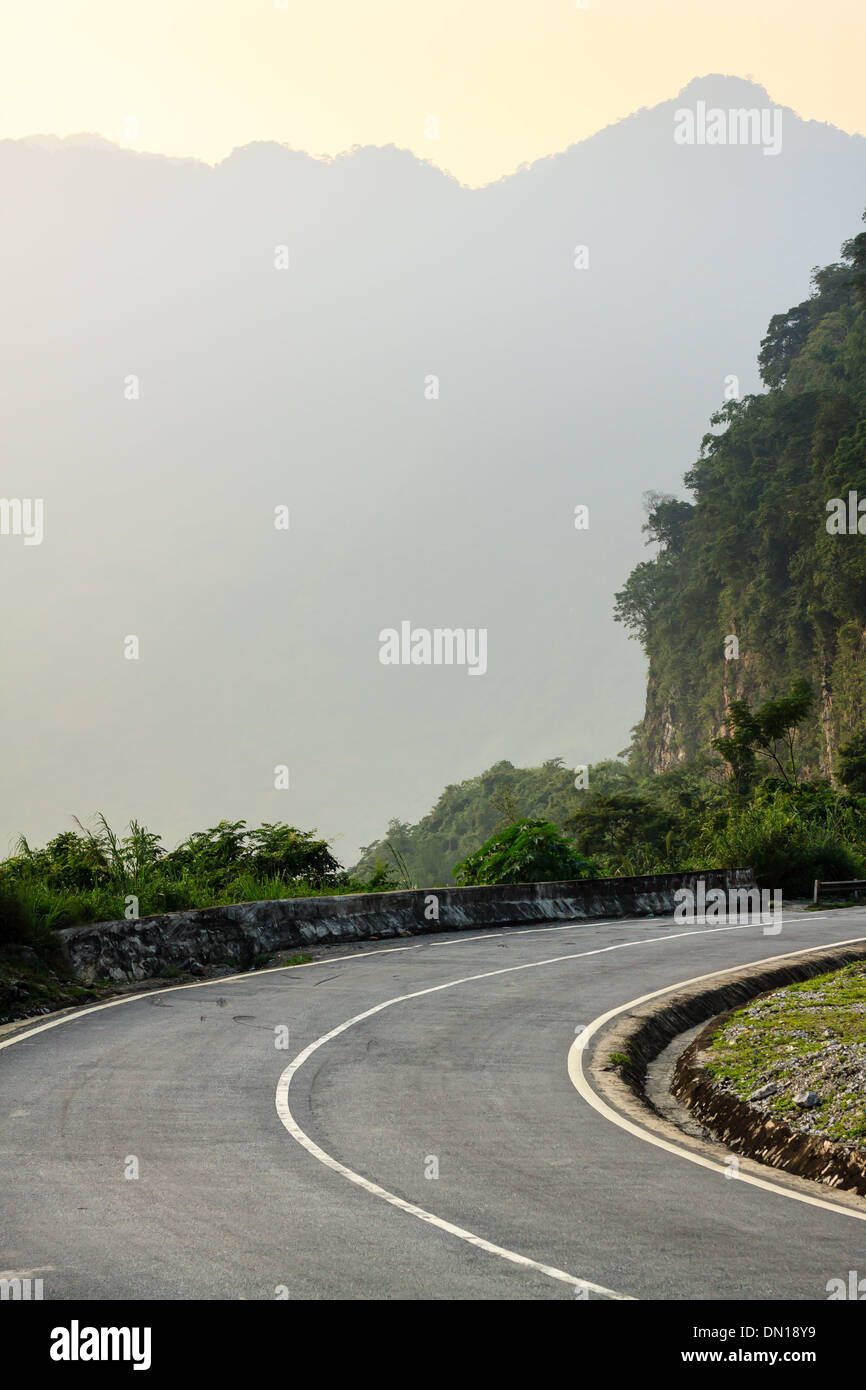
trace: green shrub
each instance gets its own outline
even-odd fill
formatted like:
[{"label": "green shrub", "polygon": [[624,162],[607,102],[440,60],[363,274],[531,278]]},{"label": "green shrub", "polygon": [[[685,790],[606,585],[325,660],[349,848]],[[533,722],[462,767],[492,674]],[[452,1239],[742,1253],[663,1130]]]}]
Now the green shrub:
[{"label": "green shrub", "polygon": [[767,799],[732,807],[724,823],[703,827],[696,847],[699,859],[711,867],[752,867],[760,887],[780,888],[785,896],[809,897],[815,879],[836,880],[863,877],[866,863],[859,840],[863,833],[856,823],[856,814],[843,807],[816,815],[798,806],[798,797],[778,790]]},{"label": "green shrub", "polygon": [[476,885],[506,883],[526,883],[570,880],[597,876],[595,866],[581,856],[554,825],[540,820],[524,818],[490,837],[480,849],[460,862],[454,869],[455,882],[461,885]]},{"label": "green shrub", "polygon": [[19,891],[6,879],[0,875],[0,946],[12,943],[23,943],[29,940],[32,930],[32,918]]},{"label": "green shrub", "polygon": [[[43,911],[40,915],[32,892],[11,880],[4,872],[0,871],[0,951],[7,946],[28,946],[43,955],[53,956],[59,946],[54,933],[54,928],[60,924]],[[43,898],[48,896],[43,889]]]}]

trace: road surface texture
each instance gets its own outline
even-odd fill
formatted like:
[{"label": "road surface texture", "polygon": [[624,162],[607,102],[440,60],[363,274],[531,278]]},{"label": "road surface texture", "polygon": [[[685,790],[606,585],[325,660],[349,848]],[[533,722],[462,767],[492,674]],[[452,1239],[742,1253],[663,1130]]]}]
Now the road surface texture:
[{"label": "road surface texture", "polygon": [[822,1207],[798,1199],[772,1169],[770,1191],[730,1180],[625,1131],[587,1103],[570,1081],[566,1058],[576,1034],[604,1012],[696,976],[811,947],[866,937],[866,911],[787,915],[780,935],[765,935],[760,926],[686,927],[668,918],[492,930],[346,948],[303,966],[196,984],[95,1007],[55,1026],[37,1020],[25,1034],[0,1036],[0,1274],[42,1277],[45,1299],[574,1299],[586,1280],[590,1299],[826,1299],[827,1280],[866,1270],[866,1208]]}]

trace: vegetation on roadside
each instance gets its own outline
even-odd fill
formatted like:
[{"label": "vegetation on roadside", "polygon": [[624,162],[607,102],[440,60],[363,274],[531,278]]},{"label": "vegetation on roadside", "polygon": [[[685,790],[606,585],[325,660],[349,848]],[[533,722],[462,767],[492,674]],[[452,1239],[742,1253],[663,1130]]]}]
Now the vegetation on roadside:
[{"label": "vegetation on roadside", "polygon": [[716,1083],[797,1130],[866,1149],[866,962],[858,961],[837,970],[775,991],[736,1011],[713,1037],[703,1062]]},{"label": "vegetation on roadside", "polygon": [[857,790],[859,763],[854,753],[845,770],[853,789],[834,789],[826,779],[804,779],[799,763],[800,729],[811,707],[811,693],[801,682],[790,692],[754,709],[743,698],[731,708],[728,727],[700,757],[662,774],[644,775],[635,761],[607,760],[577,779],[558,757],[534,769],[518,769],[503,761],[478,778],[446,790],[433,812],[415,827],[392,823],[388,839],[368,849],[352,872],[342,869],[323,838],[284,824],[265,824],[251,831],[243,821],[223,821],[166,851],[159,836],[134,821],[121,838],[101,815],[93,825],[63,832],[37,850],[21,839],[13,856],[0,863],[0,955],[8,942],[28,946],[46,960],[56,955],[54,933],[59,927],[248,901],[423,887],[549,881],[709,868],[752,867],[760,885],[797,897],[810,897],[814,879],[839,880],[866,877],[866,794]]},{"label": "vegetation on roadside", "polygon": [[62,927],[236,902],[367,891],[382,891],[400,886],[399,881],[383,863],[373,863],[363,877],[348,875],[333,856],[327,842],[311,832],[280,824],[266,824],[249,831],[244,821],[223,821],[209,830],[194,833],[174,849],[166,851],[159,836],[133,821],[124,837],[117,836],[103,816],[97,816],[94,828],[82,826],[59,834],[42,849],[33,849],[22,836],[15,854],[0,864],[0,948],[12,942],[28,946],[44,955],[53,950],[53,932]]},{"label": "vegetation on roadside", "polygon": [[576,852],[556,826],[538,819],[522,818],[490,837],[482,847],[455,867],[455,880],[459,885],[509,884],[565,881],[598,876],[594,866]]},{"label": "vegetation on roadside", "polygon": [[[713,868],[752,867],[761,888],[780,889],[785,897],[810,897],[814,879],[837,880],[866,877],[866,793],[848,787],[834,788],[828,779],[804,778],[800,760],[801,728],[811,709],[811,692],[799,682],[790,692],[754,708],[743,698],[732,711],[727,733],[717,736],[701,755],[664,773],[642,774],[639,762],[611,760],[590,767],[585,779],[576,779],[560,758],[533,769],[517,769],[505,761],[481,776],[446,790],[433,812],[414,827],[392,822],[389,836],[416,883],[430,884],[514,881],[506,850],[519,839],[516,825],[548,826],[545,835],[560,837],[561,867],[577,856],[572,874],[547,865],[542,851],[516,872],[529,878],[619,876]],[[366,852],[355,872],[361,872],[384,851],[381,843]],[[452,846],[462,849],[459,860]]]}]

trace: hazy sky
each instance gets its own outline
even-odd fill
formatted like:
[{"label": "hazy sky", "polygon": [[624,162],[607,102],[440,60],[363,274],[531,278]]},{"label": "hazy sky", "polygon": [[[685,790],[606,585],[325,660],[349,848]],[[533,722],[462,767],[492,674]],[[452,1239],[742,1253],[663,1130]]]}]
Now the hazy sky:
[{"label": "hazy sky", "polygon": [[[679,489],[728,380],[758,390],[755,357],[769,318],[808,294],[810,267],[828,263],[858,227],[866,198],[866,0],[590,0],[586,11],[569,0],[287,0],[0,0],[0,305],[0,401],[7,497],[45,499],[45,545],[0,544],[0,630],[9,653],[0,741],[0,858],[21,831],[36,845],[99,809],[120,829],[134,816],[173,842],[224,817],[317,827],[347,865],[396,816],[418,820],[446,786],[506,758],[523,767],[560,755],[574,766],[618,753],[644,709],[645,657],[612,618],[614,595],[644,551],[642,492]],[[672,138],[679,92],[723,106],[763,104],[763,93],[758,82],[787,110],[780,159],[747,145],[687,147]],[[452,668],[382,666],[378,634],[404,622],[490,631],[490,669],[480,681]],[[321,155],[392,143],[485,190],[471,193],[404,153],[371,148],[325,165],[279,146]],[[85,132],[156,158],[96,145],[16,140]],[[273,529],[275,504],[291,508],[291,534]],[[142,637],[141,661],[124,659],[125,634]],[[575,504],[591,507],[592,528],[577,534]]]},{"label": "hazy sky", "polygon": [[93,132],[138,149],[218,161],[240,144],[272,139],[315,154],[332,155],[358,144],[397,144],[439,164],[467,184],[483,184],[573,142],[638,109],[673,96],[694,76],[714,71],[752,77],[766,87],[774,101],[850,132],[866,133],[866,89],[862,67],[866,41],[865,0],[621,0],[538,0],[172,0],[2,0],[0,35],[0,137]]},{"label": "hazy sky", "polygon": [[[134,817],[173,842],[224,817],[317,827],[347,865],[398,816],[416,821],[445,787],[505,759],[527,767],[561,755],[572,767],[617,754],[644,711],[646,661],[612,616],[615,594],[646,553],[641,496],[649,488],[678,492],[733,373],[743,394],[759,388],[755,358],[769,318],[808,295],[810,267],[829,263],[858,228],[866,197],[866,138],[786,114],[779,158],[750,145],[678,145],[672,136],[679,95],[488,188],[471,192],[404,151],[369,148],[324,164],[275,144],[251,144],[217,166],[71,142],[0,142],[0,396],[5,497],[45,500],[44,545],[0,536],[0,705],[0,856],[22,831],[34,845],[100,810],[120,829]],[[403,624],[488,631],[488,672],[474,680],[456,666],[383,666],[379,633]],[[762,89],[732,77],[691,82],[681,100],[729,108],[763,102]],[[275,506],[290,507],[291,529],[275,529]],[[590,507],[589,530],[575,528],[575,505]],[[141,640],[134,661],[125,656],[127,634]],[[289,786],[274,783],[280,765],[291,769]]]}]

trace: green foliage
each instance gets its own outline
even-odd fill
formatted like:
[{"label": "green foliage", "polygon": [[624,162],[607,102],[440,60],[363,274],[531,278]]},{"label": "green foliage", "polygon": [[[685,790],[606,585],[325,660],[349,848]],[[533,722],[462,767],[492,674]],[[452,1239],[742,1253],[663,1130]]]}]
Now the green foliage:
[{"label": "green foliage", "polygon": [[247,831],[244,820],[232,823],[223,821],[210,830],[196,833],[165,858],[166,865],[191,870],[194,874],[203,876],[216,885],[222,885],[244,869],[261,879],[278,878],[286,882],[303,881],[312,885],[326,885],[335,879],[340,866],[330,852],[326,841],[316,839],[312,833],[279,823],[266,823],[256,830]]},{"label": "green foliage", "polygon": [[248,838],[244,821],[233,822],[221,821],[218,825],[205,831],[195,832],[166,857],[165,869],[178,874],[185,872],[194,877],[202,877],[214,886],[221,887],[235,875],[248,858]]},{"label": "green foliage", "polygon": [[[363,849],[360,860],[351,873],[367,877],[377,860],[391,864],[399,854],[409,881],[426,887],[443,886],[453,883],[453,865],[473,852],[496,831],[522,817],[536,817],[562,828],[585,794],[574,788],[574,774],[560,758],[553,758],[536,768],[517,768],[505,759],[477,776],[445,787],[432,810],[415,825],[392,819],[385,836]],[[612,760],[591,769],[592,785],[598,780],[631,780],[627,767]]]},{"label": "green foliage", "polygon": [[838,749],[837,767],[839,779],[846,788],[853,793],[866,794],[866,732],[861,732]]},{"label": "green foliage", "polygon": [[20,894],[12,884],[0,876],[0,946],[10,943],[25,943],[29,941],[32,928],[32,919]]},{"label": "green foliage", "polygon": [[732,805],[723,821],[702,823],[695,840],[694,853],[697,861],[713,867],[752,867],[760,887],[782,890],[784,897],[809,897],[815,879],[842,880],[866,876],[866,849],[862,811],[856,806],[817,794],[804,797],[792,796],[786,786],[770,786],[746,805]]},{"label": "green foliage", "polygon": [[[636,567],[617,597],[615,614],[643,644],[649,658],[647,714],[636,732],[632,760],[653,770],[696,757],[731,715],[744,721],[728,731],[729,744],[716,746],[728,759],[741,794],[756,780],[762,760],[770,760],[783,781],[797,778],[783,720],[791,714],[779,708],[776,733],[758,724],[747,737],[747,713],[769,702],[796,699],[795,681],[817,694],[797,722],[799,775],[830,774],[836,749],[862,730],[866,716],[866,545],[859,536],[827,533],[827,503],[853,491],[866,498],[866,232],[844,244],[840,262],[814,272],[811,298],[772,319],[759,358],[765,393],[728,402],[713,416],[697,462],[684,476],[690,502],[649,493],[646,532],[658,553]],[[739,638],[739,657],[725,661],[724,640],[733,633]]]},{"label": "green foliage", "polygon": [[463,885],[563,881],[597,876],[594,866],[575,852],[556,826],[538,819],[524,818],[490,837],[481,848],[457,865],[454,872],[457,883]]},{"label": "green foliage", "polygon": [[385,841],[385,846],[393,859],[398,875],[398,879],[394,881],[395,886],[399,886],[405,889],[411,889],[417,886],[412,880],[407,864],[400,850],[394,847],[389,841]]},{"label": "green foliage", "polygon": [[659,857],[669,852],[678,827],[678,816],[650,797],[631,792],[594,795],[587,798],[569,821],[567,827],[572,834],[579,850],[584,854],[622,860],[637,843],[642,843]]},{"label": "green foliage", "polygon": [[399,879],[395,877],[391,869],[380,859],[376,858],[370,871],[364,881],[364,885],[367,891],[376,892],[383,892],[396,890],[404,886]]},{"label": "green foliage", "polygon": [[[538,793],[542,776],[550,780],[548,804],[558,815],[527,817],[505,827],[492,809],[493,831],[476,839],[455,871],[458,883],[511,882],[583,876],[587,869],[543,863],[544,846],[551,841],[575,856],[595,874],[617,876],[720,867],[753,867],[761,885],[791,896],[809,897],[814,877],[828,879],[866,876],[866,796],[839,794],[825,778],[792,782],[787,761],[781,756],[785,777],[769,757],[764,763],[777,774],[756,782],[741,794],[733,796],[721,762],[709,752],[664,773],[641,776],[634,767],[615,760],[590,767],[588,789],[577,791],[558,759],[541,768],[518,770],[507,764],[509,786],[533,786]],[[795,691],[793,705],[786,695],[762,717],[761,736],[790,728],[786,721],[805,703],[805,691]],[[472,819],[480,819],[490,797],[489,773],[448,791],[460,793]],[[526,823],[547,828],[534,849],[540,863],[513,863],[528,845],[520,836]],[[417,827],[403,827],[408,857],[421,858],[430,847],[422,820]],[[563,774],[569,779],[567,791],[562,788]]]},{"label": "green foliage", "polygon": [[10,946],[26,946],[38,952],[44,959],[54,961],[58,955],[59,943],[54,931],[55,923],[49,914],[39,914],[31,894],[24,888],[0,872],[0,955]]},{"label": "green foliage", "polygon": [[746,699],[733,699],[727,708],[726,723],[730,733],[711,740],[711,745],[730,764],[737,789],[741,791],[747,788],[754,773],[757,755],[762,755],[773,765],[786,785],[794,786],[798,778],[794,755],[794,746],[797,729],[811,712],[815,699],[807,681],[801,679],[796,681],[787,695],[766,701],[754,712]]},{"label": "green foliage", "polygon": [[0,941],[51,944],[51,933],[62,927],[124,918],[127,897],[137,896],[140,916],[230,903],[336,893],[384,891],[400,885],[381,862],[361,878],[345,874],[326,843],[313,833],[275,822],[248,831],[245,821],[222,821],[210,829],[194,833],[172,851],[165,851],[159,836],[133,821],[124,837],[117,836],[103,816],[98,815],[93,829],[83,826],[56,836],[43,849],[32,849],[22,836],[15,855],[0,864]]},{"label": "green foliage", "polygon": [[445,790],[433,811],[414,826],[393,820],[387,838],[370,847],[352,873],[369,875],[384,856],[397,847],[416,884],[430,887],[453,882],[453,863],[473,854],[492,835],[525,816],[555,825],[573,844],[579,855],[593,858],[603,874],[626,875],[675,869],[688,849],[690,833],[706,807],[723,798],[721,763],[707,754],[660,776],[641,776],[634,766],[613,758],[590,766],[587,789],[575,789],[573,773],[556,757],[536,768],[519,769],[507,762],[499,763],[485,773]]}]

